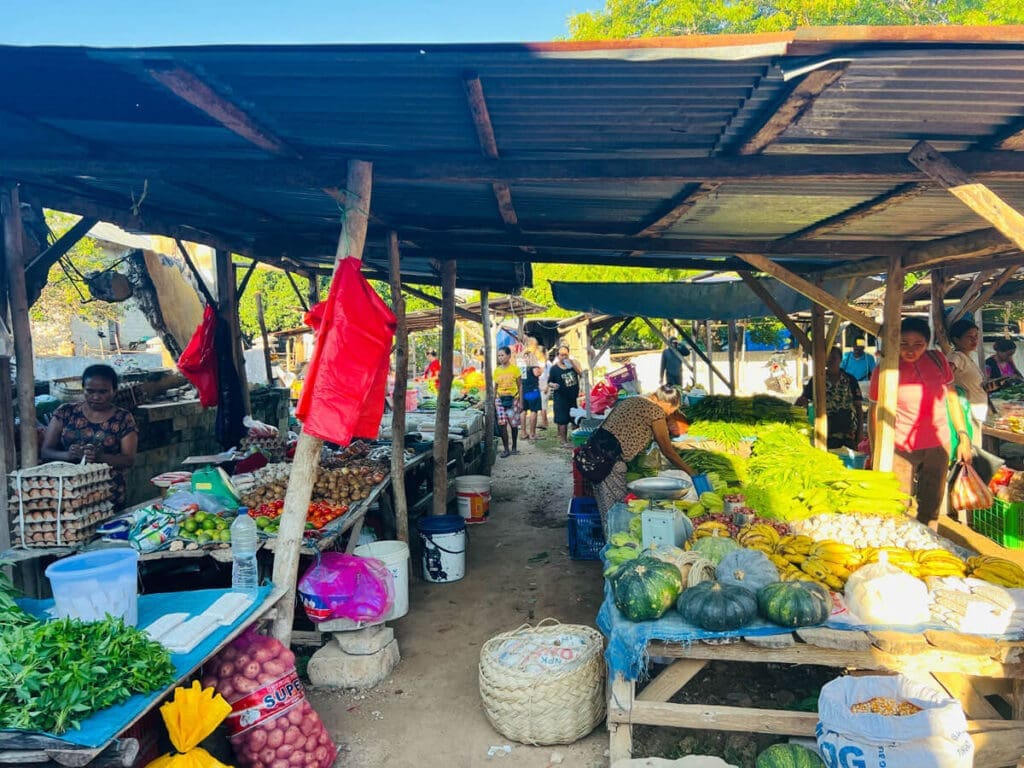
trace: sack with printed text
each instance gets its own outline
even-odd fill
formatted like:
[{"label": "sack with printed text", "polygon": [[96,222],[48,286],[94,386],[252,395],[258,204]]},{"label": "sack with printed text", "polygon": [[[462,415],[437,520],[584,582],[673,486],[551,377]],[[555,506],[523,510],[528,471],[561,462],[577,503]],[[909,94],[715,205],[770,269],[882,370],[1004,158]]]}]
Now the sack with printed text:
[{"label": "sack with printed text", "polygon": [[819,701],[819,720],[816,731],[819,754],[828,768],[969,768],[973,765],[974,745],[967,731],[967,721],[960,703],[935,689],[898,675],[888,676],[841,677],[822,686]]}]

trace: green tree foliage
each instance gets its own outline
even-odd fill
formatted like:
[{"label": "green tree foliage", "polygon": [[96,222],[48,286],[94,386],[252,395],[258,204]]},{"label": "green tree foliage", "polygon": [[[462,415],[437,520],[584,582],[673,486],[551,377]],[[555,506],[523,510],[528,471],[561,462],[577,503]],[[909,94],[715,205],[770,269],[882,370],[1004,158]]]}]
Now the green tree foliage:
[{"label": "green tree foliage", "polygon": [[[84,275],[92,271],[99,271],[110,265],[120,257],[105,252],[93,238],[82,237],[63,259],[75,267],[66,272],[58,262],[49,270],[47,283],[29,313],[34,329],[33,334],[37,353],[42,354],[55,351],[60,343],[71,339],[73,320],[78,319],[96,328],[105,329],[108,322],[117,321],[123,316],[123,304],[100,301],[85,301],[92,298],[89,289],[74,270]],[[45,215],[47,224],[56,240],[76,223],[79,217],[64,213],[46,210]]]},{"label": "green tree foliage", "polygon": [[578,40],[614,39],[701,34],[769,32],[812,26],[868,25],[975,25],[1024,23],[1024,4],[1011,0],[606,0],[604,9],[571,15],[568,20],[570,38]]},{"label": "green tree foliage", "polygon": [[[283,272],[257,267],[250,279],[245,291],[239,301],[238,315],[241,331],[249,339],[259,339],[260,333],[256,303],[256,294],[261,293],[265,320],[268,332],[273,332],[297,327],[302,324],[303,308],[302,303]],[[308,281],[305,277],[294,275],[296,285],[304,298],[308,291]]]}]

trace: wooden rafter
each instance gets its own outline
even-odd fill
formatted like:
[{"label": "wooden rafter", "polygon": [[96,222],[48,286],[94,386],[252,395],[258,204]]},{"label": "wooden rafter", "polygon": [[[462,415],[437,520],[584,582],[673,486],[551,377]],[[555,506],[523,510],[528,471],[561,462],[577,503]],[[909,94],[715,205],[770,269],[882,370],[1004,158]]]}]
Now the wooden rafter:
[{"label": "wooden rafter", "polygon": [[602,343],[602,347],[594,354],[589,362],[592,368],[596,364],[605,353],[609,350],[616,340],[620,337],[623,332],[632,322],[635,318],[631,316],[624,319],[614,331],[610,331],[606,340]]},{"label": "wooden rafter", "polygon": [[249,281],[254,273],[256,267],[259,262],[253,258],[248,266],[238,287],[237,292],[237,296],[239,300],[243,297]]},{"label": "wooden rafter", "polygon": [[81,240],[98,221],[96,217],[83,217],[46,249],[35,256],[26,266],[26,271],[42,270],[46,271]]},{"label": "wooden rafter", "polygon": [[983,184],[971,178],[969,174],[941,154],[926,141],[920,141],[912,149],[907,157],[913,164],[956,197],[977,214],[989,222],[1020,249],[1024,249],[1024,216]]},{"label": "wooden rafter", "polygon": [[804,76],[759,130],[740,147],[739,154],[744,155],[758,154],[777,139],[787,130],[801,119],[813,105],[819,96],[842,76],[846,69],[845,63],[815,70]]},{"label": "wooden rafter", "polygon": [[936,346],[945,354],[950,353],[950,345],[946,329],[945,302],[947,287],[946,273],[944,269],[938,268],[931,271],[930,276],[930,320],[932,332],[932,338]]},{"label": "wooden rafter", "polygon": [[[476,130],[481,151],[484,157],[496,161],[499,157],[498,147],[481,80],[476,74],[469,74],[462,79],[471,116]],[[493,181],[492,190],[498,206],[498,211],[508,231],[521,232],[521,226],[513,203],[510,185],[504,181]]]},{"label": "wooden rafter", "polygon": [[700,202],[713,194],[720,188],[721,184],[716,182],[708,182],[701,184],[672,201],[669,210],[660,215],[652,222],[636,233],[636,237],[657,237],[661,236],[685,216]]},{"label": "wooden rafter", "polygon": [[985,305],[994,297],[996,293],[1008,283],[1018,271],[1020,267],[1018,263],[1005,268],[970,304],[967,311],[976,311]]},{"label": "wooden rafter", "polygon": [[982,286],[996,275],[997,270],[983,270],[974,277],[966,288],[960,300],[949,315],[946,321],[947,326],[952,324],[963,317],[971,303],[982,290]]},{"label": "wooden rafter", "polygon": [[820,288],[788,270],[761,254],[747,253],[738,253],[737,256],[759,270],[773,277],[794,290],[837,314],[873,335],[878,335],[880,330],[879,324],[861,311],[838,299]]},{"label": "wooden rafter", "polygon": [[848,225],[879,213],[895,205],[917,197],[926,189],[928,185],[910,182],[898,186],[886,192],[780,239],[783,242],[800,239],[806,239],[832,233]]},{"label": "wooden rafter", "polygon": [[738,274],[751,291],[768,307],[790,332],[793,337],[807,354],[811,354],[812,350],[811,341],[804,331],[797,325],[766,288],[747,270],[737,270]]},{"label": "wooden rafter", "polygon": [[300,155],[282,139],[260,124],[251,116],[237,105],[217,92],[194,72],[179,66],[162,69],[151,68],[147,70],[152,77],[180,98],[205,113],[226,128],[252,144],[274,155],[296,158]]}]

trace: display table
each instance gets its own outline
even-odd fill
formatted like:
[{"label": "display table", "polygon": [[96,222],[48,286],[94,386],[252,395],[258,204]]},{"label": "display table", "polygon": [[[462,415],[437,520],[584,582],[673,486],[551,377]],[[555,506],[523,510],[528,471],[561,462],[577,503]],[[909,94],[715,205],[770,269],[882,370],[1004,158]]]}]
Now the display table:
[{"label": "display table", "polygon": [[[933,629],[918,632],[864,631],[859,629],[811,628],[792,632],[759,624],[749,635],[724,638],[725,633],[715,633],[717,639],[680,638],[680,619],[673,613],[658,621],[631,625],[620,615],[610,622],[608,596],[597,622],[609,637],[609,698],[607,720],[610,733],[610,763],[632,756],[632,725],[756,732],[815,738],[817,713],[711,705],[670,703],[670,699],[712,661],[817,665],[837,668],[837,676],[846,670],[900,673],[940,687],[962,703],[975,745],[975,768],[996,768],[1015,764],[1024,753],[1024,641],[997,640]],[[647,658],[660,657],[674,660],[638,692],[637,684]],[[985,696],[996,694],[1005,698],[1014,719],[1006,721]]]},{"label": "display table", "polygon": [[[172,654],[171,659],[176,671],[176,680],[166,688],[147,695],[135,695],[121,704],[95,713],[83,721],[79,730],[70,731],[59,737],[40,732],[0,731],[0,764],[27,765],[35,763],[55,763],[68,766],[86,766],[102,755],[111,759],[107,764],[131,765],[131,745],[115,745],[118,737],[160,703],[171,690],[189,681],[202,664],[272,608],[284,593],[283,589],[261,587],[256,602],[231,625],[217,628],[188,654]],[[163,615],[179,611],[199,614],[229,590],[202,590],[198,591],[143,595],[139,597],[139,627],[144,627]],[[52,604],[52,600],[26,600],[23,604],[26,610],[41,616]]]}]

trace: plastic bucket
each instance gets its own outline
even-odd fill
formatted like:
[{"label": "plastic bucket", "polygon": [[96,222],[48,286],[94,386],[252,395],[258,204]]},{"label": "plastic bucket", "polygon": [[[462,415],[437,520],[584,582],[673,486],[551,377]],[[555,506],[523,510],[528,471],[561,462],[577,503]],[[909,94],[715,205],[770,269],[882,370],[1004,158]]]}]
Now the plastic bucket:
[{"label": "plastic bucket", "polygon": [[107,614],[123,618],[127,625],[135,627],[138,617],[138,552],[130,548],[113,548],[86,552],[59,560],[46,568],[45,573],[51,584],[57,618],[74,618],[86,621],[103,620]]},{"label": "plastic bucket", "polygon": [[407,614],[409,605],[409,566],[410,556],[408,544],[401,541],[379,541],[358,546],[354,549],[354,554],[361,557],[374,558],[381,561],[386,566],[393,576],[395,588],[395,595],[393,607],[382,620],[386,621],[400,618]]},{"label": "plastic bucket", "polygon": [[421,517],[418,526],[422,549],[422,570],[424,580],[431,583],[444,583],[458,581],[465,576],[465,556],[467,541],[465,521],[458,515]]},{"label": "plastic bucket", "polygon": [[485,522],[488,516],[491,496],[490,487],[491,477],[484,475],[467,475],[454,478],[457,497],[457,505],[460,516],[468,523],[480,523]]}]

